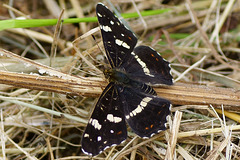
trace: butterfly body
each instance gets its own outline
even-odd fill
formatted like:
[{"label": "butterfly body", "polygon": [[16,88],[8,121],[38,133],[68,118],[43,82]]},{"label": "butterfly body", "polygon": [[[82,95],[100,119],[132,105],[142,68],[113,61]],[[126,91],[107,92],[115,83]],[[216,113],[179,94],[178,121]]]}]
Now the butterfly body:
[{"label": "butterfly body", "polygon": [[162,85],[160,84],[173,85],[172,78],[170,71],[169,63],[162,58],[159,53],[147,46],[140,46],[136,47],[137,39],[135,35],[121,23],[119,19],[107,8],[103,4],[99,3],[96,8],[97,17],[99,22],[107,58],[112,68],[104,71],[105,76],[109,81],[109,83],[99,98],[82,138],[82,148],[83,152],[89,155],[94,156],[100,153],[107,148],[122,143],[127,137],[127,131],[126,122],[137,135],[144,138],[148,138],[161,131],[166,129],[166,118],[170,113],[170,108],[171,104],[168,100],[158,97],[155,91],[150,85]]},{"label": "butterfly body", "polygon": [[130,81],[130,79],[126,73],[123,73],[125,72],[117,69],[108,69],[110,70],[105,70],[104,73],[106,78],[110,80],[109,81],[116,83],[122,84],[123,85],[127,85]]}]

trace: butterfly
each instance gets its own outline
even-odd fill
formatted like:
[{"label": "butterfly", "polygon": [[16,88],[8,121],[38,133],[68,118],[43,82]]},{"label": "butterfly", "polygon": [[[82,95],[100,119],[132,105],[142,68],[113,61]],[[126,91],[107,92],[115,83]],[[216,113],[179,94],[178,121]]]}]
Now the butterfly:
[{"label": "butterfly", "polygon": [[96,7],[96,12],[101,31],[104,46],[107,58],[110,65],[111,69],[104,71],[105,76],[109,81],[109,83],[103,91],[97,102],[93,112],[82,137],[82,151],[86,154],[93,156],[98,155],[107,148],[121,143],[127,139],[127,129],[126,122],[137,135],[143,138],[148,138],[161,131],[166,129],[167,116],[170,114],[171,101],[159,97],[151,86],[164,84],[169,85],[173,85],[172,77],[170,73],[170,64],[160,56],[160,54],[153,49],[147,46],[140,46],[136,47],[137,39],[133,32],[128,29],[108,8],[101,3],[98,3]]}]

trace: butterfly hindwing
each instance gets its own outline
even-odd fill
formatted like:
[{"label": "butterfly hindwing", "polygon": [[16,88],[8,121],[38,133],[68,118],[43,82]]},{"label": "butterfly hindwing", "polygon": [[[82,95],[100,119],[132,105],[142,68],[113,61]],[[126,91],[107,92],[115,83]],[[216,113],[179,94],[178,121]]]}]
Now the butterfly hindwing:
[{"label": "butterfly hindwing", "polygon": [[170,73],[170,69],[169,62],[165,61],[160,55],[160,54],[151,48],[147,46],[137,46],[131,54],[133,56],[123,63],[121,67],[124,69],[130,78],[141,82],[153,85],[162,84],[172,85],[173,84],[172,79],[172,77]]},{"label": "butterfly hindwing", "polygon": [[146,137],[148,138],[161,131],[166,129],[167,116],[170,114],[170,108],[171,104],[168,100],[160,98],[154,95],[148,94],[135,90],[135,88],[123,87],[125,88],[120,89],[121,93],[120,96],[122,96],[124,112],[126,121],[134,132],[141,137]]},{"label": "butterfly hindwing", "polygon": [[98,16],[98,22],[99,22],[103,40],[103,42],[108,60],[112,68],[114,68],[120,66],[122,62],[124,62],[131,54],[137,42],[137,39],[133,32],[132,32],[124,26],[114,14],[107,8],[103,4],[99,3],[96,8],[97,18]]},{"label": "butterfly hindwing", "polygon": [[82,138],[82,148],[83,152],[89,155],[94,156],[100,153],[105,149],[110,146],[117,145],[124,141],[127,137],[127,131],[125,121],[125,119],[122,107],[122,103],[118,94],[118,91],[114,84],[115,83],[109,83],[107,87],[104,90],[97,103],[83,135]]}]

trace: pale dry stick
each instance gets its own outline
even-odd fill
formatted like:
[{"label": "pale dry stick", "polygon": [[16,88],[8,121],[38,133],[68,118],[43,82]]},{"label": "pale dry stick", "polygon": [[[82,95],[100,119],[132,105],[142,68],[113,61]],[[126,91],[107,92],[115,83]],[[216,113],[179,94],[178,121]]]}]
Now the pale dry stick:
[{"label": "pale dry stick", "polygon": [[113,152],[114,151],[116,146],[113,146],[110,151],[109,151],[107,156],[106,156],[105,160],[112,160],[111,156]]},{"label": "pale dry stick", "polygon": [[193,157],[191,157],[193,156],[189,154],[184,148],[179,145],[178,144],[178,148],[175,150],[184,158],[182,159],[189,160],[199,160],[197,158]]},{"label": "pale dry stick", "polygon": [[[173,24],[181,23],[182,22],[187,21],[191,18],[190,17],[189,15],[185,15],[177,16],[174,15],[174,16],[170,18],[168,17],[158,16],[151,18],[145,18],[145,20],[148,26],[148,29],[152,29],[167,26]],[[131,24],[132,28],[135,32],[138,32],[143,30],[142,24],[137,20],[132,20],[130,24]],[[205,15],[206,15],[207,11],[205,9],[204,11],[200,11],[198,12],[198,16],[201,17]]]},{"label": "pale dry stick", "polygon": [[64,19],[70,18],[69,17],[68,12],[68,8],[66,6],[66,1],[64,0],[60,0],[58,1],[59,3],[60,8],[64,9],[65,11],[63,15]]},{"label": "pale dry stick", "polygon": [[[196,31],[187,37],[183,39],[180,39],[174,42],[174,44],[176,44],[180,43],[179,46],[184,47],[182,46],[186,46],[188,47],[192,45],[194,43],[196,42],[194,41],[199,41],[199,36],[200,32],[201,31],[197,30]],[[204,28],[202,29],[205,31],[206,31],[212,28],[212,26],[216,23],[212,22],[208,22],[210,23]],[[205,54],[210,53],[211,53],[211,49],[209,48],[205,48],[209,50],[210,51],[205,53]],[[198,49],[198,48],[199,47],[195,45],[195,46],[192,47]]]},{"label": "pale dry stick", "polygon": [[138,39],[143,39],[146,33],[147,33],[148,27],[146,22],[142,16],[136,4],[135,0],[131,0],[132,3],[134,7],[137,12],[140,19],[143,25],[144,31],[143,29],[143,33],[142,33],[140,38]]},{"label": "pale dry stick", "polygon": [[51,14],[52,15],[55,17],[59,17],[60,13],[61,15],[61,10],[59,6],[55,0],[43,0],[43,2],[44,2],[46,7]]},{"label": "pale dry stick", "polygon": [[[131,144],[139,137],[137,136],[135,136],[135,137],[131,139],[131,141],[126,144],[119,152],[114,155],[112,159],[116,159],[117,160],[117,158],[121,158],[124,154],[121,154],[126,151],[126,150],[130,145]],[[119,156],[122,155],[121,157]],[[130,147],[130,149],[131,149],[131,148]],[[136,149],[137,149],[137,148],[136,147]]]},{"label": "pale dry stick", "polygon": [[115,159],[116,160],[120,160],[124,155],[128,154],[134,150],[146,144],[147,143],[152,141],[160,137],[161,136],[163,135],[159,134],[160,135],[156,135],[138,144],[122,152],[115,157],[114,155]]},{"label": "pale dry stick", "polygon": [[[172,69],[172,65],[170,65],[171,67],[171,75],[175,75],[177,77],[181,76],[182,72],[180,72],[176,70],[173,68]],[[191,81],[190,80],[189,77],[185,76],[183,76],[182,79],[182,81],[187,82]]]},{"label": "pale dry stick", "polygon": [[207,160],[213,160],[217,159],[218,156],[221,156],[218,154],[222,152],[225,147],[226,149],[226,146],[230,143],[232,142],[230,140],[231,136],[229,135],[226,137],[225,138],[221,143],[221,144],[216,147],[206,159]]},{"label": "pale dry stick", "polygon": [[22,16],[28,19],[29,17],[29,15],[27,15],[20,11],[6,4],[3,4],[2,6],[20,15],[21,16]]},{"label": "pale dry stick", "polygon": [[[31,37],[37,40],[42,41],[48,43],[52,44],[51,43],[53,42],[53,38],[51,36],[38,32],[27,29],[17,28],[11,28],[13,29],[8,29],[6,30],[20,35],[27,36],[31,35]],[[66,43],[67,48],[68,47],[72,47],[72,43],[68,41]],[[62,39],[61,41],[63,41]]]},{"label": "pale dry stick", "polygon": [[[212,109],[215,114],[215,115],[218,119],[219,120],[222,127],[223,128],[222,131],[224,137],[230,141],[228,142],[227,143],[227,144],[223,142],[219,145],[213,150],[211,155],[208,158],[210,159],[208,160],[215,159],[218,157],[218,153],[222,153],[221,152],[225,147],[226,153],[226,157],[229,154],[229,150],[231,142],[231,139],[228,137],[231,137],[231,133],[229,133],[229,128],[231,127],[227,126],[226,125],[225,113],[224,111],[223,104],[222,106],[222,110],[213,108],[213,107],[214,106],[210,105]],[[222,120],[217,113],[217,110],[220,110],[222,115]],[[213,133],[211,133],[211,146],[213,146]],[[225,157],[226,158],[228,159],[229,158]],[[238,114],[237,116],[239,117]],[[222,145],[221,147],[219,146]]]},{"label": "pale dry stick", "polygon": [[[62,128],[62,124],[61,121],[59,125],[57,126],[59,126],[58,129],[59,127],[58,132],[58,138],[56,144],[57,147],[61,146],[60,145],[60,140],[59,139],[61,138]],[[55,154],[58,155],[59,154],[59,150],[57,149]],[[52,126],[53,115],[51,115],[51,124]],[[54,108],[54,103],[52,109],[53,111]],[[52,149],[50,153],[53,154]],[[49,149],[51,145],[50,146],[50,142],[49,143]],[[48,139],[50,141],[49,139],[49,136]]]},{"label": "pale dry stick", "polygon": [[[137,149],[135,149],[131,152],[130,159],[131,160],[135,160],[136,158],[137,153]],[[133,146],[137,145],[138,141],[137,140],[132,142],[134,143],[132,144]]]},{"label": "pale dry stick", "polygon": [[[52,147],[50,143],[50,138],[48,137],[46,138],[46,143],[47,143],[48,152],[49,152],[51,159],[53,160],[54,158]],[[57,151],[58,151],[58,149],[56,150],[56,155],[59,153]],[[59,141],[59,139],[57,141]],[[57,147],[58,148],[58,147]]]},{"label": "pale dry stick", "polygon": [[[222,51],[220,44],[219,38],[219,34],[217,32],[215,39],[216,47],[218,51],[219,51],[222,56],[222,58],[226,61],[228,61],[227,57],[226,57]],[[218,24],[220,12],[221,5],[221,1],[219,1],[218,4],[219,4],[216,11],[215,26],[215,27],[219,29],[219,25]],[[212,43],[211,39],[210,42]]]},{"label": "pale dry stick", "polygon": [[[224,122],[219,116],[219,115],[215,109],[212,105],[211,103],[210,106],[211,107],[213,112],[215,113],[215,117],[217,117],[222,127],[226,127],[224,126]],[[223,117],[225,117],[224,114],[223,112]],[[222,106],[223,108],[223,105]]]},{"label": "pale dry stick", "polygon": [[[201,136],[208,135],[212,133],[222,133],[222,128],[215,128],[213,129],[207,129],[194,131],[182,132],[178,133],[178,138],[184,138],[194,136]],[[240,125],[234,125],[236,126],[232,126],[231,128],[233,131],[238,130],[240,130]]]},{"label": "pale dry stick", "polygon": [[200,110],[198,109],[205,110],[209,108],[208,105],[182,105],[178,107],[175,107],[171,108],[171,112],[174,112],[178,110],[181,111],[182,110],[192,109],[196,109]]},{"label": "pale dry stick", "polygon": [[[215,72],[226,70],[228,70],[228,67],[223,64],[218,64],[220,65],[214,65],[207,68],[208,71]],[[234,75],[234,72],[233,73]],[[233,78],[233,77],[232,76],[232,78]]]},{"label": "pale dry stick", "polygon": [[[240,88],[240,81],[237,80],[221,74],[215,72],[211,72],[211,71],[199,68],[193,68],[193,71],[192,69],[191,74],[198,76],[203,76],[207,79],[209,79],[213,81],[216,81],[228,87],[230,87],[236,89],[235,93],[237,93],[237,89],[238,91]],[[171,64],[171,66],[177,67],[181,69],[181,68],[186,69],[190,66],[187,65],[179,64]]]},{"label": "pale dry stick", "polygon": [[57,24],[56,24],[53,36],[53,43],[51,45],[50,61],[50,66],[55,63],[55,59],[57,52],[58,39],[59,39],[62,27],[62,18],[64,11],[63,9],[60,13],[60,14],[58,18]]},{"label": "pale dry stick", "polygon": [[82,35],[75,39],[75,40],[71,43],[74,44],[81,40],[90,36],[99,31],[100,31],[100,28],[98,27],[96,27],[86,32]]},{"label": "pale dry stick", "polygon": [[83,119],[79,117],[70,115],[71,114],[63,113],[59,112],[45,108],[41,107],[31,104],[20,101],[15,100],[14,97],[11,99],[9,99],[9,97],[0,96],[0,99],[6,101],[16,104],[20,105],[33,109],[44,112],[44,113],[48,113],[53,115],[61,117],[61,116],[65,116],[63,117],[76,121],[86,124],[87,124],[87,120]]},{"label": "pale dry stick", "polygon": [[[16,18],[14,14],[11,10],[9,10],[9,14],[11,17],[11,18],[15,19]],[[9,2],[9,6],[13,6],[13,0],[10,0]]]},{"label": "pale dry stick", "polygon": [[224,9],[224,11],[221,16],[220,20],[217,22],[215,27],[210,38],[210,42],[213,42],[214,38],[218,37],[219,32],[227,18],[231,11],[236,0],[229,0],[227,5]]},{"label": "pale dry stick", "polygon": [[237,52],[239,54],[240,52],[240,48],[232,47],[234,46],[231,46],[223,48],[223,50],[231,52]]},{"label": "pale dry stick", "polygon": [[[214,134],[212,132],[210,135],[210,150],[213,150],[214,145],[213,147],[214,138]],[[213,130],[214,126],[214,122],[213,124],[214,120],[211,120],[211,126]],[[210,110],[209,108],[208,110]]]},{"label": "pale dry stick", "polygon": [[[80,18],[84,18],[84,12],[80,3],[79,0],[70,0],[71,4],[72,4],[73,8],[75,11],[77,17]],[[83,34],[87,32],[88,29],[86,28],[88,28],[86,23],[85,22],[81,22],[80,24],[79,22],[81,33],[83,33]],[[92,46],[92,42],[90,38],[86,38],[87,44],[88,44],[88,48],[90,48]]]},{"label": "pale dry stick", "polygon": [[173,81],[176,82],[178,81],[189,72],[194,68],[195,68],[201,64],[202,64],[202,63],[206,58],[206,56],[203,56],[201,59],[192,65],[186,70],[177,78]]},{"label": "pale dry stick", "polygon": [[[77,17],[80,18],[84,18],[84,13],[80,3],[78,0],[70,0],[71,4],[72,4],[73,8],[75,11]],[[87,28],[86,23],[80,23],[80,28],[82,33],[83,33],[87,32]]]},{"label": "pale dry stick", "polygon": [[217,2],[216,0],[213,0],[211,4],[205,17],[202,25],[203,28],[207,28],[208,25],[211,17],[211,15],[215,8],[216,8]]},{"label": "pale dry stick", "polygon": [[3,111],[1,107],[0,112],[1,121],[0,126],[0,137],[2,138],[0,138],[2,154],[1,156],[3,157],[3,160],[7,159],[6,158],[6,151],[5,153],[6,145],[5,147],[6,137],[4,135],[4,131],[5,133],[4,128],[4,124],[3,120],[4,122],[3,115],[2,111]]},{"label": "pale dry stick", "polygon": [[20,97],[13,96],[9,97],[4,97],[7,99],[11,100],[11,99],[23,101],[33,101],[33,98],[26,98]]},{"label": "pale dry stick", "polygon": [[170,38],[169,34],[166,30],[162,29],[162,31],[164,34],[167,40],[169,47],[177,58],[180,63],[185,64],[184,60],[181,58],[180,59],[179,51],[177,51],[174,47],[172,40]]},{"label": "pale dry stick", "polygon": [[168,142],[167,152],[166,153],[165,160],[173,160],[174,158],[175,151],[178,135],[177,137],[179,130],[180,124],[182,116],[182,112],[176,111],[175,114],[172,127],[171,128],[170,134],[170,138]]},{"label": "pale dry stick", "polygon": [[[164,159],[164,158],[166,154],[166,149],[165,148],[161,146],[157,146],[152,143],[151,142],[151,146],[154,151],[158,154],[159,158],[160,159]],[[167,144],[166,147],[167,149]]]},{"label": "pale dry stick", "polygon": [[192,7],[191,0],[186,0],[187,4],[189,8],[189,13],[190,11],[192,16],[193,16],[195,24],[196,24],[196,26],[200,32],[204,42],[211,50],[212,52],[212,54],[216,59],[217,60],[221,63],[226,65],[230,68],[235,69],[239,71],[240,69],[240,68],[232,66],[224,61],[220,55],[219,55],[214,47],[209,41],[209,39],[206,33],[202,28],[200,22],[199,22],[196,14]]},{"label": "pale dry stick", "polygon": [[[233,150],[232,151],[233,148],[231,138],[229,139],[229,143],[227,143],[226,150],[226,159],[229,159],[230,160],[232,156]],[[225,133],[228,133],[224,136],[226,137],[226,135],[230,137],[232,136],[232,130],[227,128],[228,127],[224,127],[227,129],[225,129]]]},{"label": "pale dry stick", "polygon": [[[33,150],[35,150],[34,153],[40,153],[38,154],[43,153],[41,154],[48,152],[49,149],[47,147],[39,149],[36,151],[35,149],[37,148],[23,148],[21,149],[27,152],[31,152],[32,154]],[[17,148],[6,148],[5,151],[7,154],[22,154],[22,152]],[[53,147],[52,146],[52,150],[61,149],[63,150],[67,148],[64,147],[59,147],[61,148]],[[0,154],[2,154],[1,151]]]}]

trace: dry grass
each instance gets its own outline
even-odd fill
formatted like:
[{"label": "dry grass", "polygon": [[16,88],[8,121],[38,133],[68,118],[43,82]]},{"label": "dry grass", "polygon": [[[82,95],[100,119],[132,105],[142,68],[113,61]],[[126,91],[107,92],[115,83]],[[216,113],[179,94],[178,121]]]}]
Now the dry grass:
[{"label": "dry grass", "polygon": [[[235,0],[212,1],[208,0],[200,1],[194,0],[172,1],[166,5],[161,4],[161,0],[149,1],[136,1],[137,10],[169,8],[172,10],[164,14],[132,19],[127,19],[131,27],[140,37],[139,44],[149,45],[156,49],[166,59],[172,63],[172,74],[175,80],[175,86],[163,86],[155,88],[159,96],[164,97],[172,101],[173,105],[168,125],[169,129],[149,139],[142,139],[138,137],[129,129],[128,138],[123,144],[108,149],[93,159],[207,159],[240,159],[239,133],[240,129],[239,121],[240,93],[240,55],[239,44],[240,34],[239,17],[240,2]],[[82,23],[78,25],[69,24],[61,26],[61,23],[53,27],[39,27],[28,29],[8,29],[0,32],[0,84],[0,115],[1,119],[0,130],[1,142],[0,159],[91,159],[81,152],[80,145],[81,137],[96,100],[107,83],[101,71],[107,66],[102,50],[101,36],[96,23]],[[79,1],[75,0],[67,1],[60,0],[32,1],[23,0],[14,2],[13,6],[7,6],[8,1],[4,0],[0,7],[0,19],[9,19],[13,16],[22,16],[38,19],[60,18],[61,8],[66,8],[62,14],[62,18],[77,17],[90,17],[95,16],[95,9],[96,1]],[[114,5],[124,13],[137,11],[131,1],[112,1]],[[96,40],[89,36],[94,35]]]}]

